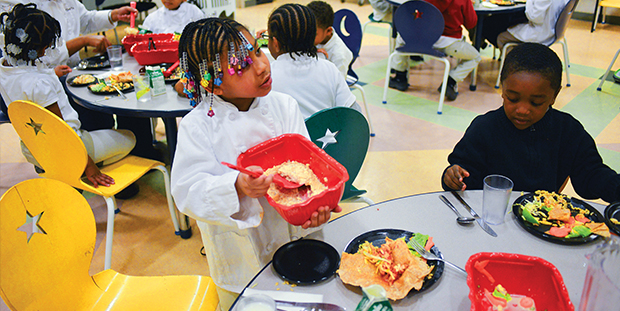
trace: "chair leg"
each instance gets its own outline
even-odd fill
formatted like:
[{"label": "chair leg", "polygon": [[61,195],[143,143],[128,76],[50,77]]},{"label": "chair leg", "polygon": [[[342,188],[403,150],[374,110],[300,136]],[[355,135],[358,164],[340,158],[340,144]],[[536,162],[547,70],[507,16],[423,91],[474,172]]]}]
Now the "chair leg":
[{"label": "chair leg", "polygon": [[114,225],[115,211],[117,206],[116,201],[114,196],[109,197],[104,197],[107,207],[108,212],[107,215],[106,242],[105,247],[105,251],[104,270],[110,269],[111,267],[112,246],[113,244]]},{"label": "chair leg", "polygon": [[601,24],[606,24],[606,7],[602,7],[601,12],[602,15],[601,20]]},{"label": "chair leg", "polygon": [[[168,171],[164,166],[161,165],[154,168],[158,169],[163,174],[165,189],[169,210],[175,231],[175,234],[180,236],[185,239],[191,237],[191,230],[187,221],[187,217],[182,217],[182,215],[178,214],[171,195],[170,183],[170,179]],[[178,221],[180,217],[182,220]]]},{"label": "chair leg", "polygon": [[596,28],[596,25],[598,21],[598,16],[600,8],[599,4],[599,0],[596,0],[595,7],[593,14],[593,18],[591,28],[591,32],[594,32]]},{"label": "chair leg", "polygon": [[606,71],[602,77],[601,76],[601,80],[597,88],[597,91],[601,91],[602,90],[602,86],[612,68],[620,53],[620,49],[618,49],[618,50],[610,63]]},{"label": "chair leg", "polygon": [[393,58],[398,52],[392,52],[388,58],[388,62],[386,67],[386,73],[384,87],[383,97],[382,102],[383,104],[387,104],[387,93],[389,84],[390,74],[390,65]]},{"label": "chair leg", "polygon": [[557,42],[561,44],[563,48],[564,60],[564,68],[566,75],[567,82],[566,86],[569,87],[571,86],[570,82],[570,78],[569,69],[570,65],[568,57],[568,48],[567,43],[565,38],[563,39],[564,40]]},{"label": "chair leg", "polygon": [[442,114],[443,103],[444,101],[446,91],[450,68],[450,63],[448,59],[444,57],[442,58],[437,58],[444,62],[445,65],[444,72],[443,80],[441,88],[440,96],[437,114]]},{"label": "chair leg", "polygon": [[495,87],[497,89],[499,89],[501,74],[503,68],[506,52],[508,47],[510,46],[517,45],[516,43],[507,43],[503,46],[502,50],[501,55],[500,65],[498,74]]},{"label": "chair leg", "polygon": [[355,84],[351,86],[357,89],[361,92],[365,111],[366,113],[366,117],[367,117],[370,129],[370,136],[373,137],[375,136],[375,133],[373,128],[372,123],[370,116],[370,114],[367,103],[366,99],[365,92],[362,86]]}]

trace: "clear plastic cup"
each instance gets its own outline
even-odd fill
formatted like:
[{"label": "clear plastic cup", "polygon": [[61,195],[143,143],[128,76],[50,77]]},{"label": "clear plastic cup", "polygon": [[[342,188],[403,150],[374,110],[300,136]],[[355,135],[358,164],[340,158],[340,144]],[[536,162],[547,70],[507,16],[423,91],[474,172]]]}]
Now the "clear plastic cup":
[{"label": "clear plastic cup", "polygon": [[107,47],[107,52],[109,60],[110,65],[113,71],[114,70],[122,70],[123,68],[122,53],[122,46],[120,45],[112,45]]},{"label": "clear plastic cup", "polygon": [[242,296],[236,308],[237,311],[276,311],[276,304],[274,299],[269,296],[261,294],[253,294],[255,295]]},{"label": "clear plastic cup", "polygon": [[603,243],[593,253],[586,256],[588,259],[588,265],[583,289],[578,311],[597,311],[618,310],[620,303],[620,238],[613,235]]},{"label": "clear plastic cup", "polygon": [[482,217],[484,221],[490,224],[497,225],[503,223],[506,214],[511,193],[513,185],[513,182],[507,177],[499,175],[490,175],[484,178],[483,195]]},{"label": "clear plastic cup", "polygon": [[137,100],[141,102],[146,102],[150,100],[151,98],[151,90],[149,84],[149,77],[147,76],[142,76],[134,75],[132,78],[135,92]]}]

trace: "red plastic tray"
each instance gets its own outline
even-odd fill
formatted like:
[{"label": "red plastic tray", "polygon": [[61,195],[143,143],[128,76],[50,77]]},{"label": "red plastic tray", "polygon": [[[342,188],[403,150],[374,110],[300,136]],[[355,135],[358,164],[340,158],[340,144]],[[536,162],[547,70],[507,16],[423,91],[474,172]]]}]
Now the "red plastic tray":
[{"label": "red plastic tray", "polygon": [[[502,253],[478,253],[471,256],[466,263],[467,279],[467,284],[470,289],[469,296],[471,303],[471,310],[480,311],[491,310],[491,304],[484,300],[484,288],[492,293],[496,285],[500,284],[511,294],[525,295],[534,299],[537,310],[573,311],[574,307],[570,299],[561,275],[555,266],[542,258],[518,254]],[[488,260],[485,270],[496,280],[494,284],[473,265],[477,262]]]},{"label": "red plastic tray", "polygon": [[140,42],[133,45],[131,50],[136,61],[141,65],[151,65],[165,63],[174,63],[179,59],[178,54],[178,46],[179,42],[177,41],[167,40],[169,41],[154,41],[155,49],[148,50],[149,41]]},{"label": "red plastic tray", "polygon": [[133,54],[130,50],[135,43],[146,41],[147,43],[150,37],[155,41],[160,41],[173,40],[175,34],[171,33],[160,33],[156,34],[146,34],[126,35],[121,41],[125,49],[131,57]]},{"label": "red plastic tray", "polygon": [[252,165],[257,165],[266,170],[289,160],[293,160],[308,165],[321,181],[327,178],[326,185],[328,189],[318,195],[313,196],[305,202],[289,206],[277,204],[268,194],[266,197],[268,201],[286,221],[293,225],[301,225],[311,217],[312,213],[322,206],[337,207],[344,190],[344,186],[349,177],[346,168],[313,143],[303,136],[298,134],[283,134],[283,135],[270,139],[251,148],[238,156],[237,165],[245,167]]}]

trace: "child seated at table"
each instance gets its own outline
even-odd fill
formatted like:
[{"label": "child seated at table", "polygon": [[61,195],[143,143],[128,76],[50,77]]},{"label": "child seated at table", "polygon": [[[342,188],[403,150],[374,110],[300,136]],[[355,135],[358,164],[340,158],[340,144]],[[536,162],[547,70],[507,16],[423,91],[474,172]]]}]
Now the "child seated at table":
[{"label": "child seated at table", "polygon": [[[311,232],[308,228],[320,226],[329,220],[331,211],[327,206],[320,207],[301,227],[289,225],[264,198],[273,179],[272,175],[255,178],[227,167],[220,162],[236,163],[237,157],[251,147],[271,138],[287,133],[296,133],[309,137],[303,118],[295,100],[289,95],[271,91],[272,80],[269,61],[247,29],[234,20],[214,18],[207,18],[188,24],[181,35],[179,49],[185,90],[195,108],[182,119],[178,134],[178,142],[171,173],[172,193],[180,211],[196,220],[201,231],[211,277],[217,285],[221,310],[228,310],[234,300],[256,273],[271,260],[276,250],[285,243]],[[262,172],[259,166],[249,166],[250,170]],[[340,212],[342,208],[338,207],[333,212]]]},{"label": "child seated at table", "polygon": [[[131,151],[135,144],[135,138],[132,132],[128,130],[99,130],[90,132],[80,129],[81,124],[77,113],[72,108],[60,82],[53,69],[45,66],[40,59],[50,48],[55,48],[55,44],[60,37],[61,29],[60,23],[47,13],[37,9],[35,4],[30,3],[26,5],[16,4],[10,11],[0,14],[0,22],[4,36],[3,57],[0,61],[0,93],[9,106],[11,102],[18,100],[25,100],[33,102],[46,108],[65,121],[80,137],[84,143],[89,157],[84,173],[94,187],[114,185],[114,179],[100,171],[96,163],[110,164],[122,159]],[[46,168],[40,166],[25,145],[21,142],[22,152],[28,161],[39,170]]]},{"label": "child seated at table", "polygon": [[504,67],[501,73],[503,106],[498,109],[477,117],[472,122],[448,158],[450,165],[442,174],[442,185],[444,190],[482,189],[485,176],[492,174],[504,175],[512,180],[516,191],[530,191],[543,190],[559,192],[569,176],[576,193],[586,199],[602,199],[608,202],[620,201],[620,175],[603,163],[602,159],[597,150],[595,142],[579,121],[567,113],[552,108],[561,87],[562,81],[562,64],[557,55],[545,45],[534,43],[524,43],[514,48],[506,57]]},{"label": "child seated at table", "polygon": [[291,95],[299,104],[302,114],[306,118],[323,109],[338,106],[350,107],[359,111],[361,110],[347,84],[334,64],[326,60],[317,58],[317,49],[314,43],[316,36],[316,19],[308,7],[298,4],[284,4],[272,12],[268,20],[268,26],[269,40],[268,47],[271,54],[275,59],[272,65],[273,90]]},{"label": "child seated at table", "polygon": [[206,17],[203,11],[195,5],[187,2],[187,0],[162,0],[163,6],[147,16],[142,24],[141,28],[147,29],[155,33],[182,33],[184,27],[189,23]]},{"label": "child seated at table", "polygon": [[353,58],[353,54],[352,53],[343,41],[333,29],[334,17],[334,12],[331,6],[323,1],[317,0],[309,3],[307,6],[313,13],[316,18],[316,24],[317,32],[314,44],[315,44],[319,52],[326,54],[327,60],[335,64],[338,69],[345,79],[346,80],[349,66]]}]

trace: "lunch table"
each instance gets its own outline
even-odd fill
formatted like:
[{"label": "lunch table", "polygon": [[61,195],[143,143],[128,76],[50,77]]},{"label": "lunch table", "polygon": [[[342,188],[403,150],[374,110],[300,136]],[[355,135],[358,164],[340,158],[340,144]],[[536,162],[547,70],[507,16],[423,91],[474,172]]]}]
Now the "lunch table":
[{"label": "lunch table", "polygon": [[[172,163],[176,147],[177,137],[177,126],[176,117],[182,117],[191,111],[192,107],[190,106],[189,99],[178,96],[173,84],[166,84],[166,94],[151,97],[150,101],[144,102],[138,101],[134,91],[125,93],[126,99],[121,98],[117,93],[106,95],[94,94],[86,86],[73,86],[66,82],[69,91],[77,103],[88,109],[118,115],[136,117],[161,118],[164,122],[168,149],[170,157],[170,163]],[[131,56],[124,52],[123,57],[123,71],[113,71],[109,68],[100,70],[88,70],[74,69],[67,77],[66,81],[70,81],[72,77],[83,74],[92,74],[97,76],[129,71],[134,75],[138,75],[139,71],[142,66]]]},{"label": "lunch table", "polygon": [[[444,195],[463,215],[469,215],[464,208],[450,192],[435,192],[404,197],[371,205],[342,216],[327,223],[322,229],[306,237],[326,242],[342,254],[349,242],[364,233],[379,229],[398,229],[432,236],[434,242],[444,259],[464,268],[469,257],[480,252],[499,252],[520,254],[542,258],[555,266],[561,274],[572,302],[576,309],[579,303],[587,269],[587,260],[586,255],[592,253],[602,240],[600,237],[588,243],[579,245],[566,245],[553,243],[535,236],[524,229],[517,221],[512,212],[512,203],[523,193],[512,191],[510,202],[509,211],[503,224],[491,226],[498,236],[494,237],[488,234],[477,224],[457,225],[455,213],[439,199],[440,195]],[[469,290],[465,275],[445,264],[443,273],[436,283],[421,293],[411,292],[403,299],[391,303],[394,310],[470,310]],[[245,289],[317,294],[323,295],[323,302],[336,304],[353,311],[362,298],[361,288],[343,284],[337,274],[317,284],[292,286],[285,284],[269,262],[247,285]],[[464,200],[480,215],[482,210],[482,190],[469,190],[460,193]],[[605,205],[586,202],[603,214]],[[235,310],[234,304],[231,310]]]}]

